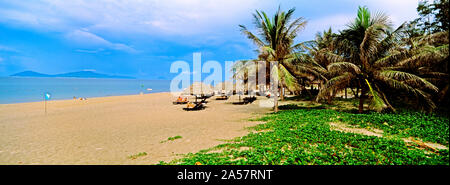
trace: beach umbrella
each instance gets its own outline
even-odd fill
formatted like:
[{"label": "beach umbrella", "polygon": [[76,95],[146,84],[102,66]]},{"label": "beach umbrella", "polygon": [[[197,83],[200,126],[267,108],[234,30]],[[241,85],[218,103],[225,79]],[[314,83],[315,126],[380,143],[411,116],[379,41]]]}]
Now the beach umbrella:
[{"label": "beach umbrella", "polygon": [[181,94],[184,95],[191,95],[191,88],[189,87],[185,88],[184,88]]},{"label": "beach umbrella", "polygon": [[254,82],[249,82],[247,83],[246,83],[244,87],[245,87],[245,91],[248,92],[248,95],[252,95],[254,96],[256,92],[258,92],[257,84]]},{"label": "beach umbrella", "polygon": [[214,91],[217,91],[218,93],[225,94],[232,94],[234,84],[233,83],[229,81],[224,81],[226,82],[221,82],[217,84],[214,88]]},{"label": "beach umbrella", "polygon": [[194,82],[194,83],[183,91],[183,94],[196,95],[212,95],[213,93],[213,89],[210,85],[200,82]]},{"label": "beach umbrella", "polygon": [[234,91],[235,91],[238,96],[239,94],[239,101],[241,101],[241,95],[243,95],[246,89],[243,80],[236,80],[236,84],[234,84]]}]

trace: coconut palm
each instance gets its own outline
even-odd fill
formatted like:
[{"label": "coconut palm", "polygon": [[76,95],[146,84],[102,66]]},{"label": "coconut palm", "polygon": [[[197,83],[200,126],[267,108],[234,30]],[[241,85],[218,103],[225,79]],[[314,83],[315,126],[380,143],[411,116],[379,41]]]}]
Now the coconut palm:
[{"label": "coconut palm", "polygon": [[[295,71],[287,66],[289,65],[295,57],[295,50],[301,47],[302,43],[294,44],[294,40],[300,30],[304,28],[307,22],[301,17],[291,20],[295,9],[294,7],[286,12],[280,10],[280,7],[271,20],[264,11],[257,11],[253,14],[254,18],[254,24],[258,30],[257,34],[252,33],[244,25],[239,25],[243,34],[244,34],[257,45],[260,54],[259,58],[266,62],[266,67],[270,67],[269,62],[275,61],[278,62],[277,68],[274,70],[277,70],[281,87],[280,90],[280,95],[283,100],[283,88],[286,87],[291,91],[299,86],[293,72]],[[275,98],[275,105],[274,110],[278,112],[277,102],[277,98]],[[270,72],[270,69],[265,70]],[[265,81],[269,83],[269,80]]]},{"label": "coconut palm", "polygon": [[[306,58],[307,61],[312,61],[310,69],[312,69],[317,72],[313,79],[310,78],[311,81],[317,80],[321,82],[321,84],[325,83],[330,77],[326,67],[330,64],[330,60],[328,60],[326,53],[331,53],[338,54],[333,44],[335,39],[336,34],[333,33],[331,27],[327,30],[322,32],[318,32],[315,37],[315,40],[309,41],[305,43],[305,48],[308,52],[309,58]],[[331,97],[328,98],[331,100]]]},{"label": "coconut palm", "polygon": [[414,37],[405,38],[405,42],[412,56],[404,60],[395,63],[396,67],[400,68],[400,67],[406,70],[414,72],[428,81],[439,87],[440,91],[439,90],[438,96],[434,96],[435,102],[443,103],[449,103],[447,102],[443,102],[444,97],[448,97],[449,79],[448,68],[449,46],[449,36],[448,31],[444,31],[428,35],[425,35]]},{"label": "coconut palm", "polygon": [[385,109],[396,110],[390,104],[385,92],[392,92],[392,90],[405,92],[432,108],[435,104],[431,101],[430,94],[438,91],[437,87],[423,78],[406,70],[403,64],[418,55],[403,47],[401,40],[404,37],[405,23],[395,30],[392,30],[389,17],[382,13],[371,14],[366,7],[359,7],[357,17],[354,22],[350,23],[347,29],[341,31],[336,38],[334,45],[338,52],[338,54],[326,51],[323,53],[331,63],[327,67],[328,71],[334,77],[328,80],[318,95],[317,100],[322,99],[332,93],[343,89],[352,84],[357,84],[361,90],[361,94],[359,97],[359,113],[363,112],[363,105],[365,100],[370,97],[369,107],[378,111]]}]

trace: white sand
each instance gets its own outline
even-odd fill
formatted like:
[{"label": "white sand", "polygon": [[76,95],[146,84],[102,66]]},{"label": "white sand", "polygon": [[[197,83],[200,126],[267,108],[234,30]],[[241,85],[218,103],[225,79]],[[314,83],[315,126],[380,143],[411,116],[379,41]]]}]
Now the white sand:
[{"label": "white sand", "polygon": [[[176,99],[169,93],[156,93],[154,94],[92,98],[85,100],[64,100],[48,102],[48,114],[44,115],[44,103],[40,102],[0,105],[0,164],[154,164],[160,161],[169,161],[180,156],[175,154],[182,154],[193,152],[212,147],[224,142],[218,139],[230,139],[248,134],[246,127],[258,124],[247,120],[251,117],[257,116],[261,113],[268,112],[271,108],[260,108],[258,102],[248,105],[232,105],[228,102],[236,101],[236,96],[227,101],[210,100],[205,110],[188,112],[181,109],[186,105],[172,105],[172,101]],[[127,157],[146,151],[147,155],[132,159]],[[177,135],[183,138],[172,141],[160,142]]]}]

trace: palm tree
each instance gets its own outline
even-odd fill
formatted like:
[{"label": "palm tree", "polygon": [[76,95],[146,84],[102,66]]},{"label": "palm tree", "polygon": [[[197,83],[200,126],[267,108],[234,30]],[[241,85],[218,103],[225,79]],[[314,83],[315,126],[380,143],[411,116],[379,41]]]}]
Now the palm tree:
[{"label": "palm tree", "polygon": [[[254,24],[258,30],[258,34],[251,33],[245,26],[240,25],[242,33],[255,43],[259,49],[260,59],[266,62],[266,67],[270,67],[269,62],[278,61],[277,69],[275,69],[278,73],[278,78],[281,86],[280,91],[280,95],[283,101],[284,96],[283,92],[283,88],[286,87],[291,91],[299,86],[293,73],[292,62],[296,57],[295,50],[301,47],[302,43],[294,44],[294,40],[300,30],[304,28],[307,22],[301,17],[298,18],[291,21],[295,8],[290,9],[287,12],[281,11],[279,7],[278,10],[271,20],[264,11],[257,11],[253,14],[254,18]],[[278,112],[278,103],[277,96],[275,96],[275,102],[274,111]],[[265,71],[271,71],[269,69]],[[265,81],[269,83],[269,80]]]},{"label": "palm tree", "polygon": [[439,91],[438,96],[433,96],[435,101],[436,102],[442,104],[449,103],[443,101],[444,97],[448,97],[449,79],[448,67],[449,47],[449,35],[448,31],[444,31],[427,35],[423,35],[412,37],[405,38],[404,41],[412,56],[404,60],[397,62],[396,65],[410,71],[414,72],[428,81],[439,87]]},{"label": "palm tree", "polygon": [[430,93],[434,93],[438,91],[437,87],[425,79],[406,70],[402,62],[408,61],[416,55],[403,46],[401,40],[404,37],[405,23],[395,30],[392,30],[389,17],[382,13],[370,14],[369,10],[365,7],[359,7],[357,17],[354,22],[350,23],[347,29],[343,30],[336,37],[336,41],[333,45],[337,49],[338,53],[326,51],[323,53],[331,63],[326,67],[333,78],[329,79],[320,92],[317,98],[317,102],[330,94],[343,89],[352,84],[357,84],[361,90],[361,94],[359,97],[359,112],[362,113],[364,101],[371,95],[369,107],[379,111],[386,109],[395,110],[389,102],[386,94],[389,90],[403,91],[413,96],[433,109],[434,104],[431,100]]},{"label": "palm tree", "polygon": [[[322,32],[318,32],[315,37],[315,40],[309,41],[305,43],[305,48],[308,52],[308,56],[312,58],[308,59],[313,61],[314,65],[313,69],[317,72],[316,78],[321,82],[321,84],[325,83],[330,77],[326,67],[330,64],[330,60],[328,60],[326,53],[331,53],[338,54],[333,44],[334,43],[336,34],[333,33],[331,27],[327,30]],[[331,101],[331,95],[328,99]]]}]

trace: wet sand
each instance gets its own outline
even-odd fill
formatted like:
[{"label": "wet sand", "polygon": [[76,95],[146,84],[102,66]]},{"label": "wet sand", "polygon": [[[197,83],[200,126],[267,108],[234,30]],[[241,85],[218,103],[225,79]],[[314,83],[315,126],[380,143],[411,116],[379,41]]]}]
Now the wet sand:
[{"label": "wet sand", "polygon": [[[226,101],[210,99],[206,109],[201,111],[185,111],[181,109],[186,105],[171,105],[176,98],[169,93],[155,93],[153,94],[91,98],[84,100],[56,100],[47,102],[48,114],[44,114],[44,102],[38,102],[0,105],[0,164],[155,164],[161,161],[169,161],[189,152],[197,152],[223,143],[222,139],[230,139],[248,134],[245,128],[259,123],[248,121],[248,119],[270,111],[270,108],[260,108],[257,102],[250,105],[232,105],[231,102],[237,101],[237,97],[233,97]],[[143,152],[147,154],[133,159],[129,157]],[[166,139],[179,135],[183,138],[170,141]]]}]

